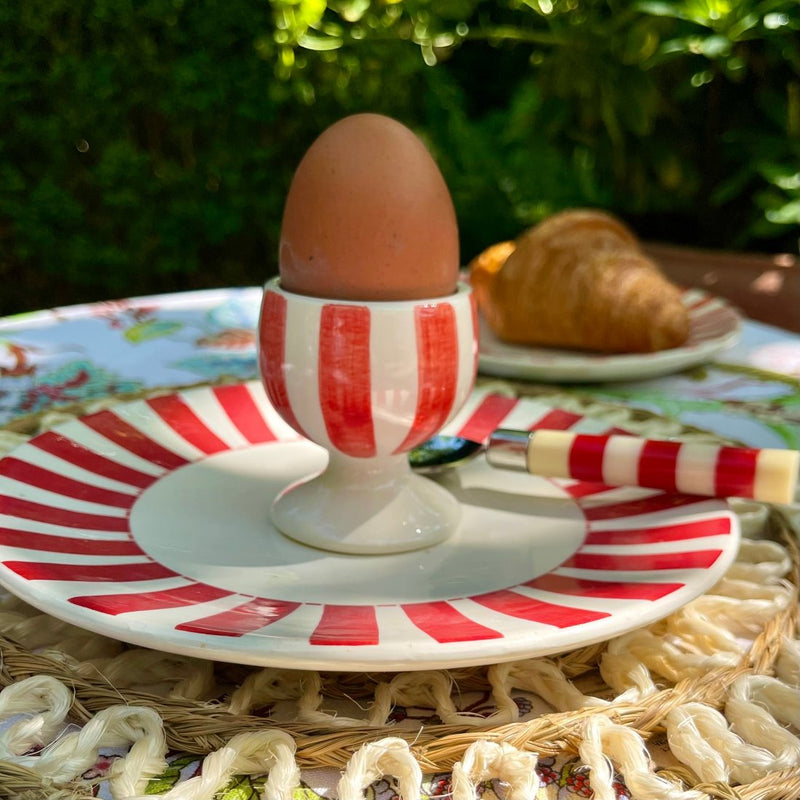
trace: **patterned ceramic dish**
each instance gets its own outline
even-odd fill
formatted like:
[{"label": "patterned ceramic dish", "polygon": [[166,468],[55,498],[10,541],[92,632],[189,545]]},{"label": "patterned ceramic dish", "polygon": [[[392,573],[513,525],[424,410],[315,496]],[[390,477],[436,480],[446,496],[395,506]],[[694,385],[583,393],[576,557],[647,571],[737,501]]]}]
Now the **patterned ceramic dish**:
[{"label": "patterned ceramic dish", "polygon": [[[0,462],[0,580],[9,590],[51,615],[131,643],[218,660],[306,669],[403,670],[478,664],[543,655],[602,641],[661,618],[710,588],[733,562],[740,534],[736,518],[723,501],[637,489],[617,489],[575,481],[551,481],[495,470],[480,461],[449,475],[447,487],[463,505],[462,521],[455,535],[441,544],[416,552],[381,556],[336,555],[299,544],[269,527],[269,504],[287,483],[325,465],[325,450],[301,438],[276,414],[259,383],[245,383],[151,398],[91,414],[31,439]],[[475,392],[447,430],[482,440],[495,426],[558,427],[590,433],[607,432],[608,423],[550,407],[538,401]]]}]

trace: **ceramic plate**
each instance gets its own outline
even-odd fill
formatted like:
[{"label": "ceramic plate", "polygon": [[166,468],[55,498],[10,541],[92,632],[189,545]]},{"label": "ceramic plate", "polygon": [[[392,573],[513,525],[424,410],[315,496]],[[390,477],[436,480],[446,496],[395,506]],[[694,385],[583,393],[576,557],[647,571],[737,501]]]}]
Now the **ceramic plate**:
[{"label": "ceramic plate", "polygon": [[258,377],[255,336],[262,293],[260,286],[192,291],[72,306],[21,314],[0,320],[0,425],[16,417],[46,411],[65,405],[164,386],[174,387],[216,382],[222,375],[244,381]]},{"label": "ceramic plate", "polygon": [[[558,482],[490,469],[482,459],[448,475],[444,482],[463,503],[463,520],[453,539],[424,551],[392,556],[343,556],[304,547],[280,535],[269,523],[269,504],[283,486],[323,466],[328,456],[318,447],[298,438],[276,415],[257,382],[167,395],[97,412],[37,436],[0,461],[0,580],[9,590],[44,611],[72,623],[132,643],[190,655],[255,665],[340,670],[402,670],[490,663],[563,651],[612,637],[665,616],[713,585],[733,561],[740,532],[734,515],[722,501],[565,481]],[[600,433],[603,423],[533,401],[476,393],[448,429],[482,439],[498,424],[557,427]]]},{"label": "ceramic plate", "polygon": [[697,289],[684,291],[683,300],[690,314],[690,335],[686,344],[681,347],[648,354],[620,354],[608,355],[551,348],[528,347],[504,343],[497,338],[482,319],[480,333],[480,369],[483,373],[502,377],[546,381],[586,382],[646,379],[671,373],[706,362],[722,350],[734,344],[740,335],[741,319],[738,313],[722,299],[711,296]]}]

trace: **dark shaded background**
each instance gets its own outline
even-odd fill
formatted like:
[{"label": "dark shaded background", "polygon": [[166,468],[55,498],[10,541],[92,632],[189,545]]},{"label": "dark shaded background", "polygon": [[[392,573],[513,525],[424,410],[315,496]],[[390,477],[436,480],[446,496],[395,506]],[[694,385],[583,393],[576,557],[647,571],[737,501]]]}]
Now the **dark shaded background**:
[{"label": "dark shaded background", "polygon": [[526,5],[476,0],[436,2],[298,2],[146,0],[30,0],[0,6],[0,315],[81,301],[221,285],[258,284],[274,273],[283,200],[296,163],[323,128],[343,115],[364,109],[389,114],[411,126],[429,144],[451,188],[459,218],[464,262],[490,243],[513,236],[556,209],[578,205],[602,206],[627,219],[644,238],[698,246],[771,252],[796,252],[800,215],[800,5],[793,0],[741,0],[720,16],[706,0],[626,3],[591,0],[544,0]]}]

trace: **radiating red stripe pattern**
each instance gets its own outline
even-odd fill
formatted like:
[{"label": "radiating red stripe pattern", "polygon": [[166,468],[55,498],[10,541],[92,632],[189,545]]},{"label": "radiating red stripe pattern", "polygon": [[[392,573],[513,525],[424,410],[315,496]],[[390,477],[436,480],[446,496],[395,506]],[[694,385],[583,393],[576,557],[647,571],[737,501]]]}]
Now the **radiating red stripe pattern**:
[{"label": "radiating red stripe pattern", "polygon": [[71,537],[20,530],[3,527],[0,530],[0,545],[9,547],[48,552],[97,556],[126,556],[145,555],[140,547],[131,539]]},{"label": "radiating red stripe pattern", "polygon": [[587,610],[548,602],[526,596],[517,592],[506,590],[502,590],[473,597],[476,602],[498,613],[529,621],[553,626],[559,628],[565,628],[592,622],[609,616],[608,612]]},{"label": "radiating red stripe pattern", "polygon": [[370,311],[366,306],[326,304],[321,311],[319,342],[319,400],[329,440],[337,450],[354,457],[370,457],[375,455],[376,449],[372,412],[370,355]]},{"label": "radiating red stripe pattern", "polygon": [[11,456],[0,460],[0,475],[10,478],[47,491],[85,501],[121,508],[131,508],[137,496],[108,489],[71,478]]},{"label": "radiating red stripe pattern", "polygon": [[497,394],[488,394],[482,400],[478,406],[457,432],[459,436],[481,442],[486,441],[492,433],[510,413],[519,402],[518,398]]},{"label": "radiating red stripe pattern", "polygon": [[319,623],[310,636],[309,641],[311,645],[340,646],[360,646],[377,645],[380,640],[375,608],[371,606],[343,605],[325,605]]},{"label": "radiating red stripe pattern", "polygon": [[[302,587],[293,587],[288,597],[255,596],[213,584],[215,572],[181,575],[179,566],[161,564],[135,540],[129,513],[139,496],[158,478],[114,460],[132,453],[150,462],[142,467],[162,475],[241,443],[232,426],[251,444],[283,440],[271,428],[251,384],[198,390],[198,394],[148,403],[143,418],[159,424],[136,430],[137,417],[104,412],[90,416],[84,432],[86,444],[59,433],[42,434],[0,462],[0,514],[0,568],[13,574],[12,581],[27,580],[62,598],[69,606],[85,610],[79,624],[92,620],[89,612],[110,617],[132,615],[123,624],[134,630],[136,613],[143,615],[141,624],[166,629],[168,635],[216,636],[246,640],[229,646],[238,652],[257,650],[272,636],[292,636],[319,655],[320,662],[336,664],[336,648],[364,653],[367,661],[385,645],[396,648],[398,636],[408,636],[409,648],[442,646],[442,652],[464,652],[472,641],[506,655],[504,638],[519,640],[545,634],[530,624],[562,629],[601,622],[616,614],[649,613],[648,605],[688,586],[687,572],[714,566],[723,554],[723,541],[732,534],[731,516],[705,498],[655,492],[646,496],[585,481],[565,482],[563,488],[583,512],[576,522],[586,534],[582,546],[563,563],[544,575],[517,577],[518,585],[504,585],[504,575],[497,575],[497,590],[476,587],[463,596],[426,599],[383,604],[348,604],[341,588],[330,603],[304,601]],[[453,325],[447,314],[436,312],[418,327],[419,383],[436,382],[430,392],[456,391],[458,351],[435,352],[435,342],[446,338]],[[459,429],[474,438],[484,438],[510,414],[525,428],[524,401],[495,394],[482,397]],[[721,454],[717,480],[730,488],[756,461],[738,450]],[[532,425],[570,428],[581,420],[569,412],[542,413],[541,403],[529,406]],[[198,454],[187,459],[165,446],[174,436],[157,437],[165,424],[195,447]],[[437,399],[419,395],[418,419],[436,413]],[[98,438],[90,429],[116,444],[89,449]],[[59,473],[53,463],[56,458],[77,468]],[[110,478],[131,490],[108,489]],[[356,401],[357,419],[365,406],[363,395]],[[689,515],[670,513],[687,507]],[[65,430],[81,429],[74,421]]]},{"label": "radiating red stripe pattern", "polygon": [[146,402],[177,434],[206,455],[211,455],[228,449],[228,445],[219,437],[209,429],[207,425],[201,420],[189,406],[184,399],[177,395],[169,395],[148,399]]},{"label": "radiating red stripe pattern", "polygon": [[415,447],[436,433],[446,422],[454,403],[459,373],[459,353],[456,318],[452,306],[445,304],[430,305],[415,308],[415,324],[417,344],[418,392],[416,414],[408,434],[396,452],[401,453]]},{"label": "radiating red stripe pattern", "polygon": [[588,553],[579,551],[561,565],[564,567],[608,571],[645,571],[678,569],[680,570],[710,567],[721,556],[721,549],[709,549],[707,550],[689,550],[675,553],[611,554]]},{"label": "radiating red stripe pattern", "polygon": [[175,630],[211,635],[230,637],[239,637],[268,626],[284,618],[299,607],[301,603],[264,598],[255,598],[234,608],[204,617],[178,624]]},{"label": "radiating red stripe pattern", "polygon": [[592,483],[584,481],[578,481],[571,483],[565,483],[562,487],[569,496],[575,499],[596,495],[611,489],[608,485],[601,483]]},{"label": "radiating red stripe pattern", "polygon": [[640,498],[592,506],[581,503],[582,512],[588,521],[595,521],[662,512],[666,510],[701,504],[706,499],[696,496],[658,493]]},{"label": "radiating red stripe pattern", "polygon": [[83,445],[61,434],[52,431],[48,431],[34,438],[30,443],[34,447],[75,465],[85,470],[140,489],[146,488],[159,478],[129,467],[95,452]]},{"label": "radiating red stripe pattern", "polygon": [[721,516],[714,518],[658,526],[635,528],[636,529],[590,530],[584,545],[638,545],[680,541],[730,534],[731,530],[731,523],[729,517]]},{"label": "radiating red stripe pattern", "polygon": [[0,513],[28,520],[46,523],[64,527],[95,531],[128,532],[128,521],[126,517],[120,517],[76,511],[66,508],[48,505],[15,497],[0,496]]},{"label": "radiating red stripe pattern", "polygon": [[187,459],[163,446],[110,410],[105,410],[81,418],[82,423],[111,441],[120,447],[142,458],[166,469],[172,470],[185,465],[189,463]]},{"label": "radiating red stripe pattern", "polygon": [[433,602],[406,604],[402,607],[405,613],[414,625],[437,642],[446,643],[481,641],[502,638],[503,634],[496,630],[477,623],[445,601],[435,601]]},{"label": "radiating red stripe pattern", "polygon": [[678,582],[666,582],[662,583],[585,579],[552,573],[548,573],[525,583],[528,587],[562,595],[611,599],[653,601],[666,596],[682,588],[685,584]]},{"label": "radiating red stripe pattern", "polygon": [[570,411],[562,409],[552,409],[547,412],[534,423],[530,426],[529,430],[539,430],[543,429],[552,430],[567,430],[573,427],[576,423],[580,421],[583,417]]},{"label": "radiating red stripe pattern", "polygon": [[224,589],[197,582],[168,589],[150,591],[76,596],[70,598],[70,603],[101,613],[114,616],[124,613],[158,610],[191,606],[224,598],[233,594]]},{"label": "radiating red stripe pattern", "polygon": [[214,388],[213,393],[229,419],[250,444],[260,444],[276,440],[276,436],[265,420],[258,407],[249,388],[246,384],[234,384]]},{"label": "radiating red stripe pattern", "polygon": [[27,580],[89,582],[131,582],[176,577],[176,573],[161,564],[152,561],[129,563],[95,564],[78,564],[17,561],[4,561],[4,565]]}]

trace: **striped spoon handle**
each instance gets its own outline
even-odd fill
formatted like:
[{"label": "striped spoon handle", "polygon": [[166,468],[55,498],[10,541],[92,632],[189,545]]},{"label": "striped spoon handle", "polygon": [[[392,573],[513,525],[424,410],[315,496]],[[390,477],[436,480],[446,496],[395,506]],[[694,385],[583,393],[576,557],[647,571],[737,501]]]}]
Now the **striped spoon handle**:
[{"label": "striped spoon handle", "polygon": [[794,500],[800,466],[800,452],[792,450],[746,448],[687,441],[654,440],[627,435],[597,435],[558,430],[519,431],[500,429],[491,434],[486,453],[488,462],[494,466],[522,470],[541,476],[573,479],[613,486],[636,486],[674,492],[719,497],[743,497],[761,501],[788,504]]}]

